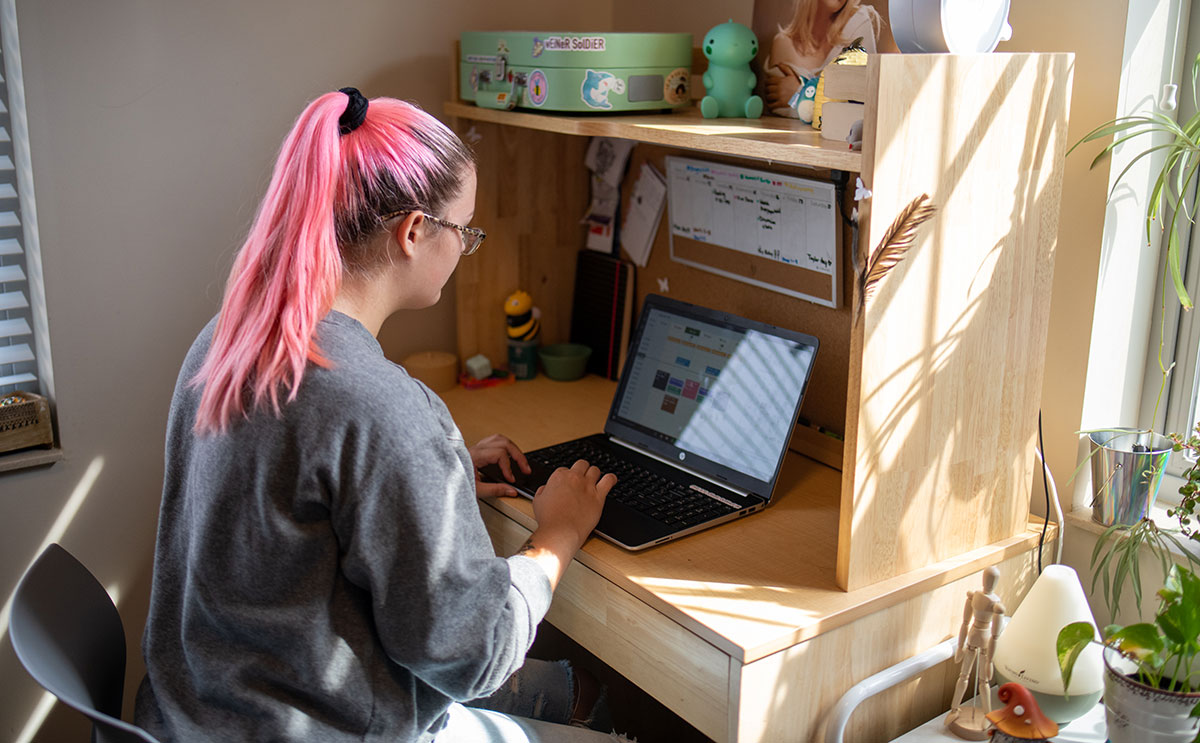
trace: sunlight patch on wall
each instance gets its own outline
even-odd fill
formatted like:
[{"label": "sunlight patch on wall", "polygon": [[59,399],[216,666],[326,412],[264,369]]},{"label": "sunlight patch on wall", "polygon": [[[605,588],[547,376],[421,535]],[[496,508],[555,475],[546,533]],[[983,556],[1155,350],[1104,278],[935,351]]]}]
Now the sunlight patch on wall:
[{"label": "sunlight patch on wall", "polygon": [[[26,571],[49,545],[60,541],[89,495],[104,466],[105,461],[103,456],[97,456],[89,465],[40,545],[33,553],[26,566]],[[9,594],[0,613],[0,639],[7,635],[9,619],[13,595]]]}]

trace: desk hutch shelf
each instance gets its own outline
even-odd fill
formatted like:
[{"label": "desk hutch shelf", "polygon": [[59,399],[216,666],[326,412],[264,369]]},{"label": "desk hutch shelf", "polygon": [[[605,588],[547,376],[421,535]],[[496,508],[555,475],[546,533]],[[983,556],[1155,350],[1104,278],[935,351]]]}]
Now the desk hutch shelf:
[{"label": "desk hutch shelf", "polygon": [[[502,300],[517,287],[530,291],[543,314],[543,343],[567,340],[576,254],[584,239],[579,220],[588,206],[588,174],[583,163],[589,135],[636,140],[630,173],[648,160],[662,171],[665,155],[680,154],[806,177],[828,178],[833,170],[851,173],[843,207],[860,215],[859,240],[843,231],[843,307],[827,308],[671,262],[665,218],[646,268],[637,270],[637,305],[665,279],[671,296],[817,335],[822,344],[802,416],[845,437],[833,460],[808,437],[794,437],[777,504],[760,514],[640,554],[590,539],[555,599],[548,619],[717,741],[811,740],[832,701],[855,682],[956,632],[964,592],[976,588],[981,568],[1001,564],[1010,601],[1021,597],[1031,581],[1030,554],[1038,539],[1028,516],[1073,61],[1066,54],[986,55],[876,55],[869,63],[863,152],[852,152],[790,119],[703,119],[695,112],[597,117],[494,111],[453,100],[444,111],[479,156],[476,223],[490,234],[484,249],[458,264],[456,292],[459,355],[504,359]],[[529,382],[480,392],[456,389],[444,397],[468,438],[502,430],[527,449],[601,429],[614,385],[590,378],[577,383]],[[889,739],[935,714],[955,680],[949,677],[882,696],[856,717],[858,740]],[[926,193],[938,211],[918,232],[914,245],[865,304],[854,276],[904,206]],[[481,506],[499,548],[516,548],[534,525],[527,502],[503,499]],[[856,176],[872,195],[855,203]]]},{"label": "desk hutch shelf", "polygon": [[860,152],[852,151],[845,144],[824,139],[807,124],[793,119],[770,116],[755,120],[741,119],[704,119],[694,107],[671,115],[565,116],[484,109],[469,103],[449,102],[444,105],[445,115],[506,126],[569,135],[613,137],[707,153],[769,161],[781,164],[857,172],[861,170],[862,156]]}]

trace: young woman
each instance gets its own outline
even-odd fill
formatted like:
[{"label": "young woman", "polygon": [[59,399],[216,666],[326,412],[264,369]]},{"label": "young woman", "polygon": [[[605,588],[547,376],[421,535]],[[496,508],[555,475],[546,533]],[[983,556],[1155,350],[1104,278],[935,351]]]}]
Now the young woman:
[{"label": "young woman", "polygon": [[496,435],[467,448],[441,399],[385,357],[374,336],[393,312],[432,306],[461,257],[477,250],[485,234],[472,227],[476,177],[472,156],[450,130],[415,106],[389,98],[368,101],[352,88],[320,96],[303,111],[281,149],[270,186],[232,271],[220,313],[200,334],[184,361],[169,413],[164,491],[158,530],[151,604],[143,645],[148,673],[138,694],[136,721],[164,742],[214,740],[412,741],[609,739],[593,731],[520,720],[458,704],[502,692],[480,706],[537,711],[565,723],[590,703],[569,667],[546,663],[515,677],[565,567],[595,525],[614,478],[581,461],[556,473],[533,501],[538,528],[516,557],[496,557],[477,510],[476,494],[512,494],[510,486],[476,483],[476,468],[496,462],[506,474],[529,465],[513,442]]},{"label": "young woman", "polygon": [[844,46],[859,38],[869,55],[877,52],[877,41],[882,28],[882,19],[872,6],[860,4],[860,0],[796,0],[791,21],[785,26],[781,26],[774,37],[764,64],[766,101],[768,109],[778,115],[797,118],[797,111],[789,105],[792,95],[802,87],[801,81],[814,78],[840,53]]}]

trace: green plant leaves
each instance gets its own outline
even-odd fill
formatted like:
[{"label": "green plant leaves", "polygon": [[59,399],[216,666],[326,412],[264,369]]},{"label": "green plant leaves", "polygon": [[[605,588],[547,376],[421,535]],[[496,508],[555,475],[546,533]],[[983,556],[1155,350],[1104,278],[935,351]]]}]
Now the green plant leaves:
[{"label": "green plant leaves", "polygon": [[[1179,490],[1181,497],[1178,507],[1167,511],[1168,516],[1176,519],[1183,535],[1189,539],[1200,542],[1200,528],[1192,523],[1200,496],[1200,455],[1200,429],[1199,425],[1187,439],[1178,434],[1172,434],[1171,438],[1175,443],[1177,451],[1186,450],[1192,463],[1183,475],[1185,483]],[[1187,554],[1192,554],[1186,550],[1182,550]]]},{"label": "green plant leaves", "polygon": [[[1137,664],[1139,681],[1148,685],[1166,689],[1176,688],[1185,692],[1196,690],[1191,669],[1200,650],[1200,577],[1187,568],[1173,563],[1158,593],[1160,604],[1153,623],[1144,622],[1123,627],[1116,625],[1106,627],[1104,644],[1112,647]],[[1057,649],[1060,671],[1065,683],[1069,683],[1070,675],[1079,654],[1088,641],[1083,628],[1088,627],[1087,623],[1076,623],[1061,629],[1057,639]]]},{"label": "green plant leaves", "polygon": [[[1154,223],[1158,221],[1167,246],[1167,265],[1178,300],[1185,309],[1191,309],[1193,304],[1183,282],[1179,253],[1178,221],[1181,211],[1187,221],[1193,221],[1184,195],[1191,192],[1200,167],[1200,112],[1195,113],[1181,124],[1158,110],[1147,113],[1116,118],[1097,127],[1083,137],[1068,150],[1068,155],[1081,145],[1093,141],[1112,138],[1093,159],[1089,167],[1093,169],[1110,156],[1114,149],[1138,137],[1148,136],[1151,140],[1145,148],[1134,155],[1114,180],[1110,200],[1127,173],[1144,158],[1160,152],[1165,153],[1165,159],[1157,169],[1157,173],[1146,208],[1146,227],[1147,243],[1152,240]],[[1198,87],[1197,76],[1200,72],[1200,54],[1193,63],[1193,100],[1200,102],[1195,96]],[[1171,219],[1163,225],[1160,218],[1164,211],[1164,200],[1172,209]]]},{"label": "green plant leaves", "polygon": [[1190,656],[1200,652],[1200,578],[1189,571],[1174,565],[1163,587],[1158,593],[1163,602],[1155,621],[1167,641],[1169,652],[1177,656]]},{"label": "green plant leaves", "polygon": [[1163,652],[1165,645],[1156,625],[1149,623],[1138,623],[1121,628],[1107,638],[1106,643],[1116,648],[1128,657],[1141,661],[1152,659]]},{"label": "green plant leaves", "polygon": [[1060,630],[1056,642],[1056,648],[1060,672],[1063,682],[1064,696],[1067,696],[1073,670],[1079,656],[1089,643],[1094,640],[1095,630],[1089,622],[1076,622],[1067,625]]},{"label": "green plant leaves", "polygon": [[1158,527],[1149,519],[1143,519],[1132,525],[1113,524],[1099,537],[1093,551],[1090,564],[1093,572],[1091,591],[1095,594],[1098,582],[1103,592],[1104,604],[1112,618],[1117,617],[1120,601],[1127,587],[1133,594],[1136,611],[1141,614],[1142,588],[1140,561],[1144,548],[1161,565],[1163,582],[1167,580],[1174,565],[1172,554],[1176,549],[1193,565],[1200,565],[1200,557],[1186,549],[1174,533]]},{"label": "green plant leaves", "polygon": [[[1178,234],[1173,223],[1168,236],[1168,264],[1174,288],[1179,302],[1186,309],[1191,309],[1193,305],[1183,281],[1180,262],[1180,248]],[[1179,210],[1174,212],[1177,216]]]},{"label": "green plant leaves", "polygon": [[1097,581],[1101,583],[1105,605],[1111,617],[1116,617],[1127,582],[1133,593],[1136,607],[1140,614],[1142,594],[1140,580],[1126,580],[1132,575],[1141,576],[1138,567],[1141,545],[1148,544],[1154,547],[1151,537],[1154,526],[1149,520],[1144,519],[1133,525],[1114,524],[1101,535],[1093,551],[1091,563],[1093,570],[1092,589],[1094,593]]}]

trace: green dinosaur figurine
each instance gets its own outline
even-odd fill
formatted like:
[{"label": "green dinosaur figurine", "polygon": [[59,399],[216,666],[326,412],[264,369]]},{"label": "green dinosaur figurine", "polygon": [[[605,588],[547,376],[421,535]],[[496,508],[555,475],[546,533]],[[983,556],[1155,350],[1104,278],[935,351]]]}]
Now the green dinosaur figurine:
[{"label": "green dinosaur figurine", "polygon": [[752,93],[757,81],[748,63],[758,54],[758,44],[756,36],[749,27],[730,21],[713,27],[705,36],[704,53],[709,62],[709,66],[703,77],[706,94],[699,104],[703,118],[732,117],[760,118],[764,100]]}]

